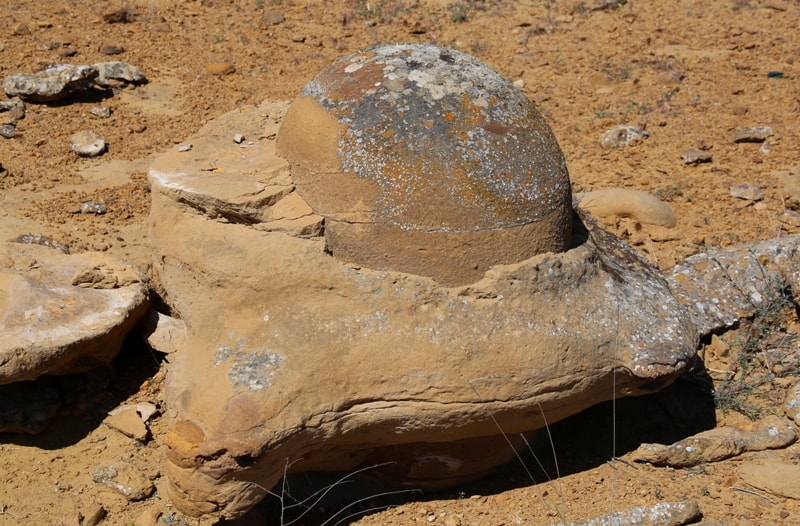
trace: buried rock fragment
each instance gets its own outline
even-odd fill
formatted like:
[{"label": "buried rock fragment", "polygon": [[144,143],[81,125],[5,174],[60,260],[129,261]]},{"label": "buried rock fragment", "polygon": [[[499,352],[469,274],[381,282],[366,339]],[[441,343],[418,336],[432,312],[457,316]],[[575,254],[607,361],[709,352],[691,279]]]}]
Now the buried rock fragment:
[{"label": "buried rock fragment", "polygon": [[721,427],[702,432],[671,445],[653,444],[642,444],[639,448],[628,455],[629,459],[635,462],[645,462],[660,466],[668,466],[678,468],[691,467],[703,463],[720,461],[747,452],[760,451],[785,447],[795,442],[797,435],[793,427],[788,421],[776,416],[769,416],[755,423],[752,429],[747,430],[736,427]]},{"label": "buried rock fragment", "polygon": [[[515,456],[500,434],[530,433],[609,398],[651,392],[669,384],[694,358],[698,333],[659,272],[627,245],[573,209],[565,160],[549,128],[530,102],[493,70],[460,52],[431,46],[378,46],[336,61],[305,88],[282,121],[285,105],[274,103],[220,117],[191,138],[192,156],[169,151],[155,161],[149,173],[153,199],[150,220],[155,287],[188,328],[185,348],[171,357],[165,394],[172,425],[166,437],[170,500],[185,514],[240,517],[289,471],[344,471],[394,461],[381,475],[401,485],[425,488],[451,486],[480,476]],[[245,158],[226,129],[257,138]]]}]

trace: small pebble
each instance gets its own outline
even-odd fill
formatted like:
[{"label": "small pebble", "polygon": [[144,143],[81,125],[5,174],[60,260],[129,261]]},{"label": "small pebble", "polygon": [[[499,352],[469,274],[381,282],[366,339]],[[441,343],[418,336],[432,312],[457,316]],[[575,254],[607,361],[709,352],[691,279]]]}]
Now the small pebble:
[{"label": "small pebble", "polygon": [[682,159],[684,164],[689,165],[695,165],[712,161],[712,154],[708,151],[696,148],[689,148],[682,153]]},{"label": "small pebble", "polygon": [[736,143],[753,142],[757,142],[759,143],[764,141],[769,137],[773,135],[773,131],[771,127],[767,126],[759,126],[745,129],[737,130],[735,134],[734,141]]},{"label": "small pebble", "polygon": [[106,142],[102,137],[91,131],[81,131],[72,135],[70,139],[70,146],[75,153],[82,157],[95,157],[100,155],[106,151],[107,146]]},{"label": "small pebble", "polygon": [[733,197],[750,201],[759,201],[763,199],[763,193],[760,188],[754,185],[746,183],[733,185],[730,190],[731,194]]},{"label": "small pebble", "polygon": [[129,7],[124,7],[119,9],[112,11],[107,12],[102,15],[103,20],[107,23],[111,24],[118,23],[126,23],[133,22],[135,18],[134,13]]},{"label": "small pebble", "polygon": [[124,47],[115,45],[103,45],[98,50],[101,54],[108,55],[115,55],[124,53],[125,51]]},{"label": "small pebble", "polygon": [[99,118],[109,118],[112,112],[111,108],[107,106],[96,106],[91,109],[90,112],[93,115]]},{"label": "small pebble", "polygon": [[600,138],[600,145],[604,148],[616,148],[630,145],[634,145],[640,142],[644,139],[650,137],[649,132],[640,127],[629,125],[620,125],[605,132]]},{"label": "small pebble", "polygon": [[7,117],[12,122],[20,120],[25,117],[25,105],[19,97],[15,97],[8,100],[0,101],[0,111],[8,112]]},{"label": "small pebble", "polygon": [[278,11],[265,11],[262,16],[262,21],[264,25],[276,25],[280,24],[286,20],[284,14]]},{"label": "small pebble", "polygon": [[187,144],[179,146],[178,146],[177,150],[180,152],[187,152],[191,150],[193,146],[192,144]]},{"label": "small pebble", "polygon": [[236,134],[233,139],[236,144],[240,144],[244,141],[245,137],[241,134]]},{"label": "small pebble", "polygon": [[205,69],[208,74],[218,76],[223,76],[231,74],[235,72],[235,67],[233,64],[226,62],[222,62],[218,63],[211,63],[206,65]]},{"label": "small pebble", "polygon": [[107,208],[104,204],[94,201],[86,201],[81,204],[80,209],[80,213],[85,214],[89,214],[102,215],[107,212]]},{"label": "small pebble", "polygon": [[14,124],[9,123],[0,125],[0,136],[6,138],[10,138],[17,137],[18,133]]}]

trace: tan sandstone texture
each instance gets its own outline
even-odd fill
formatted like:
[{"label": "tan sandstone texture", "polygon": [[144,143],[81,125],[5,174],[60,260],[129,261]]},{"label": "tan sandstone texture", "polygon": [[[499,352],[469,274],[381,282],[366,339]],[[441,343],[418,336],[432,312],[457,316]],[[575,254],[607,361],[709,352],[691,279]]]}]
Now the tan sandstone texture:
[{"label": "tan sandstone texture", "polygon": [[[395,460],[384,476],[406,486],[432,488],[459,483],[479,476],[515,455],[500,435],[532,432],[604,400],[654,391],[671,382],[694,358],[698,335],[690,318],[671,293],[663,276],[627,245],[572,209],[564,193],[570,187],[558,145],[527,103],[520,101],[536,129],[519,132],[543,135],[540,149],[525,152],[482,142],[483,156],[528,155],[508,163],[558,169],[547,176],[535,170],[525,176],[557,187],[529,193],[522,182],[507,199],[518,208],[513,219],[498,217],[491,171],[465,172],[474,201],[446,195],[430,198],[421,187],[450,184],[444,171],[403,172],[416,179],[383,187],[358,178],[333,151],[335,144],[328,136],[319,142],[324,167],[293,166],[276,154],[274,139],[288,105],[274,102],[236,111],[212,121],[187,141],[193,149],[168,152],[155,161],[149,173],[153,200],[149,226],[154,255],[154,283],[189,332],[186,349],[173,354],[165,388],[171,429],[166,436],[170,500],[185,514],[232,518],[241,516],[288,472],[344,470]],[[469,234],[500,230],[484,249],[503,239],[502,231],[550,222],[553,213],[570,223],[548,226],[557,244],[525,255],[526,246],[507,250],[519,260],[493,261],[483,253],[475,266],[468,251],[459,254],[466,260],[452,275],[436,256],[429,273],[424,249],[412,253],[420,262],[415,271],[398,265],[408,248],[401,219],[383,221],[390,210],[379,205],[387,188],[409,193],[419,215],[443,201],[441,213],[476,227]],[[425,106],[435,120],[437,89],[456,76],[445,67],[452,62],[484,72],[485,65],[425,47],[440,75],[405,103]],[[397,49],[364,51],[336,65],[368,75],[378,97],[392,94],[379,88],[399,69],[380,57]],[[379,253],[399,253],[390,268],[351,257],[360,247],[339,248],[328,227],[349,227],[355,216],[366,237],[348,237],[348,243],[386,243]],[[462,133],[478,135],[524,125],[479,109]],[[309,109],[312,82],[299,100],[305,107],[295,118],[292,140],[301,135],[303,111],[321,115],[324,101]],[[338,187],[327,176],[343,180],[343,195],[327,195],[319,189]],[[235,130],[252,140],[240,145],[219,130]],[[490,88],[518,96],[502,79]],[[395,82],[408,82],[417,70],[407,67]],[[314,151],[285,143],[282,152]],[[417,167],[424,165],[426,151],[419,151]],[[437,231],[444,245],[449,232]]]},{"label": "tan sandstone texture", "polygon": [[136,270],[116,258],[100,253],[65,254],[46,246],[9,242],[3,244],[0,254],[0,385],[34,379],[47,374],[67,374],[84,371],[108,364],[118,353],[125,337],[147,310],[149,303],[146,284]]}]

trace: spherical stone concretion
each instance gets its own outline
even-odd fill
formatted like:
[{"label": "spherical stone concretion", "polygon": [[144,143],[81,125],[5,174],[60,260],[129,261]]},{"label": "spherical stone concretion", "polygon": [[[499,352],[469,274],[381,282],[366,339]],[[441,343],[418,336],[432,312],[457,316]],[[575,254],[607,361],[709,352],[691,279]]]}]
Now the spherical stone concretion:
[{"label": "spherical stone concretion", "polygon": [[551,130],[535,107],[512,84],[488,66],[461,52],[429,45],[379,45],[342,58],[318,74],[291,105],[278,134],[277,151],[289,161],[297,191],[325,221],[326,245],[335,258],[374,269],[399,271],[431,277],[448,286],[462,285],[479,280],[491,265],[521,261],[543,252],[562,252],[570,246],[572,216],[571,187],[565,159]]}]

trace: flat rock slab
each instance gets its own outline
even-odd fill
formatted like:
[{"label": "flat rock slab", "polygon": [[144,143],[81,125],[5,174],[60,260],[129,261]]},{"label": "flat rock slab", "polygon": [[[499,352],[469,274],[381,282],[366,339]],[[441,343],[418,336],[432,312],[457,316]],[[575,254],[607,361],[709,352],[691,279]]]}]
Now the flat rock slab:
[{"label": "flat rock slab", "polygon": [[744,464],[738,468],[739,475],[746,483],[777,496],[800,500],[800,465],[775,462],[760,464]]},{"label": "flat rock slab", "polygon": [[116,356],[126,335],[148,308],[147,288],[137,272],[119,260],[100,253],[66,254],[41,246],[6,243],[0,256],[0,385],[33,379],[46,374],[69,374],[84,371],[107,364]]},{"label": "flat rock slab", "polygon": [[[612,397],[657,391],[681,373],[694,357],[698,335],[687,314],[671,294],[662,275],[626,244],[596,226],[590,218],[574,216],[574,244],[562,254],[541,254],[517,263],[493,266],[479,279],[464,286],[446,287],[432,278],[395,271],[375,270],[340,261],[326,250],[322,220],[297,194],[286,162],[275,155],[273,140],[287,103],[267,103],[219,117],[186,141],[192,150],[166,152],[149,170],[153,199],[150,226],[154,255],[154,285],[187,327],[186,349],[173,355],[166,383],[166,401],[173,418],[167,437],[170,500],[185,514],[236,518],[249,510],[287,471],[347,471],[392,459],[386,478],[417,487],[442,487],[475,478],[514,457],[501,435],[532,432]],[[245,149],[230,139],[237,133],[253,139]]]}]

